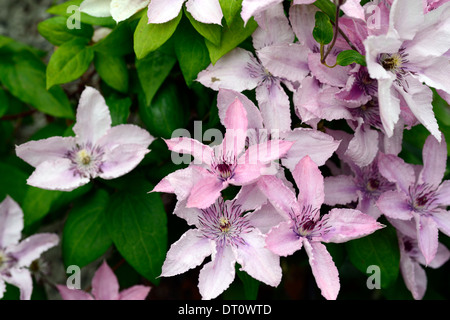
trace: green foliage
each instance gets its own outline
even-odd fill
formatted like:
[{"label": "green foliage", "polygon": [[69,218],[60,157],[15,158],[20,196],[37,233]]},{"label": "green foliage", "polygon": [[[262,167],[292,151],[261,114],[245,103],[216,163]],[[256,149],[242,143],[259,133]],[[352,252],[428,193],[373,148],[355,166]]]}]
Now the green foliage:
[{"label": "green foliage", "polygon": [[313,36],[316,41],[321,45],[325,45],[330,43],[332,41],[333,37],[333,27],[330,21],[330,19],[327,15],[320,11],[317,11],[315,15],[315,26],[313,30]]},{"label": "green foliage", "polygon": [[337,57],[336,62],[338,65],[345,66],[355,63],[365,66],[366,66],[365,57],[358,52],[354,50],[346,50],[340,52]]}]

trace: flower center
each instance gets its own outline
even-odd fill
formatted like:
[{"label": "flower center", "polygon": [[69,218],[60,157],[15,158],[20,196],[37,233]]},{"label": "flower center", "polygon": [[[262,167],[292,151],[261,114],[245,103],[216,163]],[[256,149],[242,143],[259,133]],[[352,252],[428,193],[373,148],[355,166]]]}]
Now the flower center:
[{"label": "flower center", "polygon": [[231,225],[228,219],[224,217],[221,217],[219,220],[219,227],[222,233],[228,233],[230,231]]},{"label": "flower center", "polygon": [[227,163],[222,163],[217,165],[217,170],[220,176],[223,180],[226,180],[228,179],[233,175],[231,166]]},{"label": "flower center", "polygon": [[300,224],[297,230],[298,234],[301,236],[305,237],[309,236],[314,229],[315,227],[315,222],[311,220],[306,220]]},{"label": "flower center", "polygon": [[77,152],[77,158],[78,162],[84,165],[89,165],[91,161],[91,157],[88,152],[84,149],[83,149]]},{"label": "flower center", "polygon": [[403,62],[401,55],[397,53],[391,55],[389,54],[384,54],[384,56],[381,60],[381,64],[385,70],[394,72],[395,73],[402,66]]},{"label": "flower center", "polygon": [[209,171],[217,176],[218,179],[222,181],[226,181],[233,178],[236,166],[237,166],[237,161],[236,157],[228,156],[222,156],[222,157],[218,159],[214,157],[212,162]]},{"label": "flower center", "polygon": [[410,187],[409,192],[411,202],[410,204],[413,210],[419,213],[430,213],[438,207],[436,200],[436,194],[435,190],[432,186],[425,184],[421,184],[419,185]]},{"label": "flower center", "polygon": [[104,152],[102,148],[93,146],[90,144],[83,145],[78,145],[66,154],[66,157],[73,163],[71,168],[75,174],[83,177],[94,178],[98,176],[98,174],[102,172],[101,167],[103,163],[103,158]]},{"label": "flower center", "polygon": [[376,179],[372,178],[368,180],[367,186],[367,190],[372,192],[377,190],[378,189],[380,185],[380,181]]}]

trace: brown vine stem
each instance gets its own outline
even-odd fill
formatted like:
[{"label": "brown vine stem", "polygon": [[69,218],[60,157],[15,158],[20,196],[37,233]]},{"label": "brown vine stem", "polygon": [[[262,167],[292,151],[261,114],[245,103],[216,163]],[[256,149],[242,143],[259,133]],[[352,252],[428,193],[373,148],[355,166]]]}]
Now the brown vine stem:
[{"label": "brown vine stem", "polygon": [[10,115],[6,115],[1,117],[0,120],[14,120],[23,118],[28,116],[31,115],[37,111],[36,109],[31,109],[33,110],[29,110],[16,114]]}]

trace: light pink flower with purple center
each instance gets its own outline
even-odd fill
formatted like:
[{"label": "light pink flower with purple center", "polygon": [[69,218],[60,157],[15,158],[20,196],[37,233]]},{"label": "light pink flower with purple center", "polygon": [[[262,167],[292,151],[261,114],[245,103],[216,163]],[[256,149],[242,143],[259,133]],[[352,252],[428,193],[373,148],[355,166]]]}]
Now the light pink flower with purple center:
[{"label": "light pink flower with purple center", "polygon": [[317,284],[326,299],[336,299],[340,289],[338,270],[324,244],[329,242],[340,243],[368,235],[383,227],[372,217],[357,210],[349,209],[333,209],[327,214],[321,216],[320,209],[324,201],[324,179],[317,166],[307,155],[298,164],[292,174],[299,190],[298,196],[279,179],[275,177],[268,177],[258,182],[260,189],[267,197],[275,208],[284,216],[285,220],[270,230],[266,238],[266,244],[269,249],[280,256],[288,256],[304,247],[308,255],[311,268]]},{"label": "light pink flower with purple center", "polygon": [[127,173],[135,168],[149,151],[148,147],[154,139],[147,131],[135,125],[125,124],[111,127],[111,116],[104,99],[96,89],[87,86],[81,96],[77,112],[76,123],[73,128],[76,137],[52,137],[44,140],[30,141],[16,147],[17,156],[36,168],[27,181],[28,184],[43,189],[69,191],[88,183],[92,179],[99,177],[103,179],[114,179]]},{"label": "light pink flower with purple center", "polygon": [[57,285],[58,290],[64,300],[145,300],[151,289],[150,287],[142,285],[136,285],[122,291],[119,291],[119,284],[117,278],[112,270],[105,261],[104,261],[95,274],[92,280],[92,291],[89,293],[79,289],[70,289],[64,285]]},{"label": "light pink flower with purple center", "polygon": [[447,153],[447,147],[443,135],[440,144],[431,134],[426,140],[423,150],[423,167],[418,167],[405,163],[403,159],[393,155],[385,155],[381,154],[378,160],[378,167],[382,175],[388,180],[396,184],[396,190],[383,193],[379,198],[376,204],[382,213],[389,218],[403,220],[411,220],[415,222],[419,247],[428,265],[435,257],[438,247],[438,230],[450,236],[450,212],[446,211],[446,206],[450,205],[450,181],[442,181],[446,167]]},{"label": "light pink flower with purple center", "polygon": [[41,233],[35,234],[19,242],[24,225],[23,216],[23,212],[17,203],[11,197],[7,196],[0,204],[0,299],[6,290],[5,282],[12,284],[20,289],[20,300],[30,300],[33,288],[33,283],[31,274],[28,268],[32,262],[40,257],[42,253],[57,245],[59,241],[59,237],[55,234],[47,233]]},{"label": "light pink flower with purple center", "polygon": [[116,22],[120,22],[126,20],[134,14],[148,6],[149,0],[84,0],[80,6],[80,11],[96,17],[108,17],[112,16]]},{"label": "light pink flower with purple center", "polygon": [[276,287],[281,282],[282,273],[279,261],[279,256],[273,253],[265,247],[265,235],[253,225],[252,220],[261,213],[271,221],[278,214],[273,211],[269,214],[259,212],[262,202],[249,200],[254,197],[253,192],[242,192],[232,201],[224,201],[221,197],[210,207],[203,209],[194,209],[190,218],[194,223],[195,228],[189,230],[182,235],[180,239],[171,245],[162,268],[161,277],[168,277],[178,275],[198,266],[210,255],[212,260],[205,264],[200,271],[198,287],[203,299],[214,299],[230,286],[235,277],[235,264],[238,263],[244,271],[254,278],[266,284]]}]

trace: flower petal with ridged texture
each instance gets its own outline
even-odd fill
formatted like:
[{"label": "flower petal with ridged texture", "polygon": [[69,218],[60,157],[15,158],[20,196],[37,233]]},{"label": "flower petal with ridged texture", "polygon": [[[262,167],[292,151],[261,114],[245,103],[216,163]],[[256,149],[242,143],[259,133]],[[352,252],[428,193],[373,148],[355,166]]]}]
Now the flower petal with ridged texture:
[{"label": "flower petal with ridged texture", "polygon": [[96,271],[92,280],[92,293],[96,300],[119,300],[119,284],[116,276],[112,270],[104,260],[102,264]]},{"label": "flower petal with ridged texture", "polygon": [[169,21],[177,17],[179,13],[182,8],[183,4],[186,0],[151,0],[149,4],[147,13],[148,17],[148,23],[164,23]]},{"label": "flower petal with ridged texture", "polygon": [[17,244],[21,238],[21,233],[24,226],[22,209],[20,207],[10,196],[6,196],[6,197],[0,204],[0,248],[5,248],[11,245]]}]

